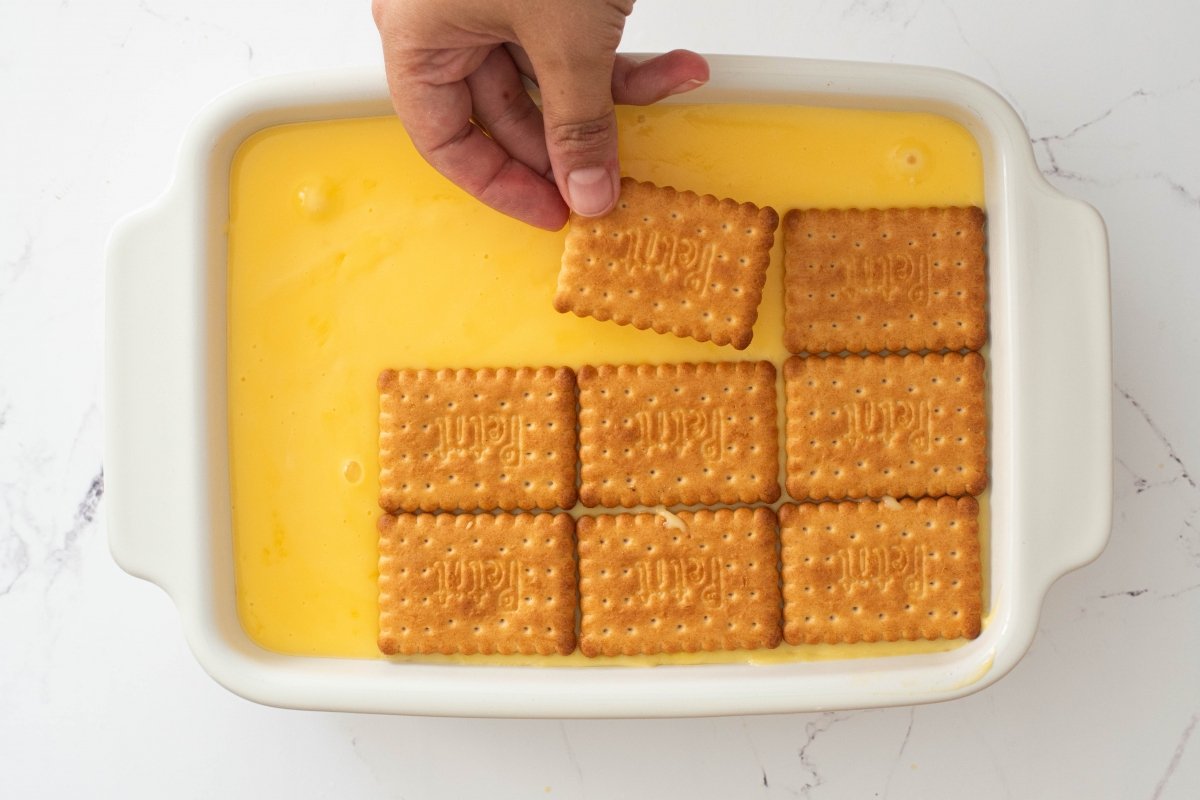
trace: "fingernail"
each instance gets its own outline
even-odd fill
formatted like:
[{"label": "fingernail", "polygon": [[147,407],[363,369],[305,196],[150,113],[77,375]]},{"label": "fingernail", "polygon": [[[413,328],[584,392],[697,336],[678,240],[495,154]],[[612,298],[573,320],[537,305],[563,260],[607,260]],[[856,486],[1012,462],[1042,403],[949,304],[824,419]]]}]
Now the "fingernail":
[{"label": "fingernail", "polygon": [[609,170],[603,167],[587,167],[574,170],[568,174],[567,183],[570,204],[573,210],[584,216],[594,216],[602,214],[609,210],[615,201],[615,192],[613,180]]},{"label": "fingernail", "polygon": [[669,95],[679,94],[690,91],[704,85],[705,81],[690,79],[678,85],[669,91]]}]

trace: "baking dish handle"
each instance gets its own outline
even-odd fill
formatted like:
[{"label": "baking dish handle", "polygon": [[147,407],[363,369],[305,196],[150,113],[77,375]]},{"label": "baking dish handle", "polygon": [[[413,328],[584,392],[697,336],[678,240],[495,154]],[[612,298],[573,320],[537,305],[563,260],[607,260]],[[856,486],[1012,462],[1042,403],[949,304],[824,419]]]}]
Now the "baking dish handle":
[{"label": "baking dish handle", "polygon": [[1098,557],[1107,542],[1112,523],[1112,353],[1108,243],[1103,220],[1093,207],[1058,193],[1039,178],[1019,229],[1029,231],[1029,239],[1016,252],[1029,260],[1029,268],[1019,271],[1022,283],[1014,287],[1015,335],[1022,340],[1016,350],[1023,355],[1013,367],[1019,378],[1013,400],[1021,447],[1028,448],[1014,462],[1022,466],[1014,479],[1019,488],[1022,541],[1023,569],[1043,596],[1056,579]]},{"label": "baking dish handle", "polygon": [[192,367],[196,362],[196,333],[187,328],[198,293],[193,273],[178,266],[179,243],[190,241],[193,231],[181,207],[168,192],[154,204],[119,221],[107,244],[105,375],[105,436],[106,518],[110,549],[116,562],[128,573],[155,583],[175,597],[186,575],[185,530],[197,491],[190,481],[196,474],[188,462],[195,457],[197,401]]}]

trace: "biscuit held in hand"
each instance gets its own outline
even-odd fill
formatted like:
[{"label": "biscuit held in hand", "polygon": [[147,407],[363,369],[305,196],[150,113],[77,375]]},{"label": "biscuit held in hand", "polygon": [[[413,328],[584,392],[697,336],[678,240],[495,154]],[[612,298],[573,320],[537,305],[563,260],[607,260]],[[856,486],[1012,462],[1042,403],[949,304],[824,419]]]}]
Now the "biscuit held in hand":
[{"label": "biscuit held in hand", "polygon": [[573,215],[565,246],[554,304],[557,310],[676,335],[743,349],[751,342],[779,217],[774,209],[623,178],[618,206],[605,217],[588,219]]}]

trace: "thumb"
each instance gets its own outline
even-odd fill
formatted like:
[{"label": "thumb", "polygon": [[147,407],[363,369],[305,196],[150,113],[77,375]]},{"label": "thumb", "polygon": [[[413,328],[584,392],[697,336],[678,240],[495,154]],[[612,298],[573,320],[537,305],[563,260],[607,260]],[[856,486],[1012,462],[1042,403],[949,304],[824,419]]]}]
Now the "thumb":
[{"label": "thumb", "polygon": [[548,58],[543,54],[527,49],[540,89],[547,147],[554,178],[563,197],[572,210],[583,216],[597,216],[607,213],[615,204],[619,191],[619,175],[616,121],[612,93],[612,80],[616,45],[611,49],[570,52]]}]

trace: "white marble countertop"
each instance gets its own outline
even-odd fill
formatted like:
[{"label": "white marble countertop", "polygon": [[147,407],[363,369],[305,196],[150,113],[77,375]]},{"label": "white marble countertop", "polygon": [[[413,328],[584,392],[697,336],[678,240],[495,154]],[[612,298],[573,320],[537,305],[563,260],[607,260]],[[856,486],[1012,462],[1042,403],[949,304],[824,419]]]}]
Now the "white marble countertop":
[{"label": "white marble countertop", "polygon": [[665,721],[531,721],[432,719],[286,711],[254,705],[223,690],[200,669],[183,640],[175,609],[163,591],[120,572],[109,555],[105,531],[101,396],[104,242],[114,222],[164,189],[184,127],[206,100],[250,77],[329,66],[382,63],[367,3],[289,2],[114,0],[100,4],[12,0],[0,12],[0,461],[0,796],[581,797],[990,797],[1196,798],[1200,792],[1200,419],[1195,412],[1200,360],[1200,149],[1195,144],[1200,118],[1200,6],[1191,0],[1022,0],[1015,2],[904,0],[733,3],[642,0],[627,27],[624,49],[784,55],[937,65],[969,74],[999,89],[1026,121],[1041,167],[1055,186],[1098,207],[1109,227],[1114,296],[1115,512],[1111,542],[1099,560],[1057,582],[1046,599],[1039,635],[1024,660],[999,683],[967,698],[938,705],[838,713]]}]

